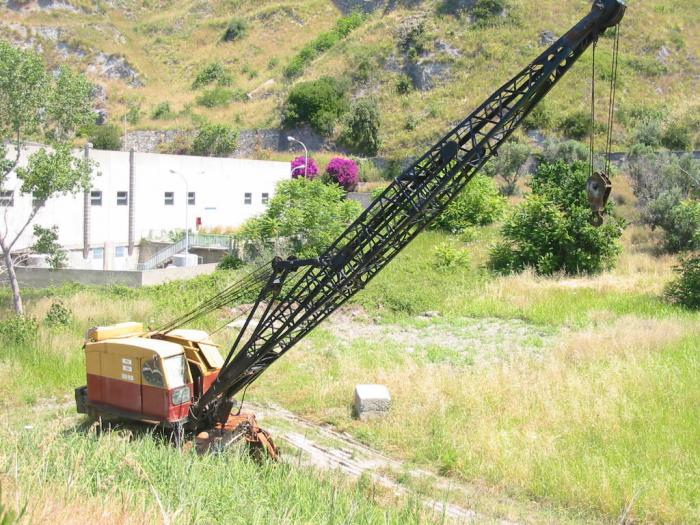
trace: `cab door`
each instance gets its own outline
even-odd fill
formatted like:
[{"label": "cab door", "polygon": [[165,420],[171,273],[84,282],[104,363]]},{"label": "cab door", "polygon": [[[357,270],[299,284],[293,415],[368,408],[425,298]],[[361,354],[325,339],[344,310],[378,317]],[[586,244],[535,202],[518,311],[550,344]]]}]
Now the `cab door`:
[{"label": "cab door", "polygon": [[105,353],[102,357],[102,372],[103,376],[102,393],[102,402],[122,410],[138,414],[141,412],[141,390],[139,378],[140,359],[135,357],[127,357],[117,354]]},{"label": "cab door", "polygon": [[142,403],[141,410],[144,415],[152,417],[159,420],[164,420],[168,418],[169,400],[168,391],[162,365],[162,360],[157,354],[152,357],[142,361],[141,372],[141,383]]}]

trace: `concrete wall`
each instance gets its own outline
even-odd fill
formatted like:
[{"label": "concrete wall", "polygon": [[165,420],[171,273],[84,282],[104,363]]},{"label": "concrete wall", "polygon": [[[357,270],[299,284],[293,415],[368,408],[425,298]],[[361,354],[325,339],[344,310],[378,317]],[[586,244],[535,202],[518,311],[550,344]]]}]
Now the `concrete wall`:
[{"label": "concrete wall", "polygon": [[104,285],[117,284],[132,287],[139,287],[159,284],[175,280],[192,278],[199,275],[210,274],[216,269],[216,264],[204,264],[194,267],[170,268],[158,270],[136,271],[111,271],[72,269],[54,270],[38,268],[17,267],[17,275],[21,286],[33,288],[44,288],[69,283],[78,283],[88,285]]}]

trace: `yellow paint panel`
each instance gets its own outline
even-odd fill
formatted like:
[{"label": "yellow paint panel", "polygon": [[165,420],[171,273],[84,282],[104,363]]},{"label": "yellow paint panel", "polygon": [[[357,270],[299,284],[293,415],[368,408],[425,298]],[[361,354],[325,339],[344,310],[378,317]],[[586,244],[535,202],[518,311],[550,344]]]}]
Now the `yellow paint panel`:
[{"label": "yellow paint panel", "polygon": [[132,336],[142,334],[144,333],[143,324],[135,322],[127,322],[108,326],[101,326],[90,328],[86,335],[86,341],[101,341],[109,339]]}]

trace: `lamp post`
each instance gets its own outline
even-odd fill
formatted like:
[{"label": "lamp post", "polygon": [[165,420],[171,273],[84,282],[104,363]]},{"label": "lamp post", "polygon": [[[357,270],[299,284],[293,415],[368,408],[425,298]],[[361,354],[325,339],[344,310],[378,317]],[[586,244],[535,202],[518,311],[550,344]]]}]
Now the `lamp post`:
[{"label": "lamp post", "polygon": [[294,176],[294,172],[300,169],[304,169],[306,172],[306,164],[298,166],[297,166],[292,169],[291,172],[292,177]]},{"label": "lamp post", "polygon": [[180,173],[170,168],[170,173],[177,175],[183,180],[185,187],[185,198],[184,202],[185,206],[185,254],[189,254],[189,225],[188,210],[189,206],[188,201],[189,193],[187,179]]},{"label": "lamp post", "polygon": [[307,178],[308,172],[308,152],[307,148],[304,143],[297,139],[291,136],[287,136],[287,141],[299,143],[303,148],[305,153],[304,174],[305,178]]}]

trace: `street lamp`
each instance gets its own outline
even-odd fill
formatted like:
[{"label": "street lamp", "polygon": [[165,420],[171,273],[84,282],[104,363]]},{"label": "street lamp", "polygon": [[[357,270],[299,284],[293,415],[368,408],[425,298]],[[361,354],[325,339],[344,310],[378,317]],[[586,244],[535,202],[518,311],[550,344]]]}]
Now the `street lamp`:
[{"label": "street lamp", "polygon": [[301,165],[294,167],[291,171],[292,178],[294,176],[294,172],[300,169],[305,169],[306,172],[306,164],[302,165]]},{"label": "street lamp", "polygon": [[287,136],[287,140],[291,142],[296,142],[300,144],[304,149],[305,154],[304,173],[305,178],[307,177],[308,173],[308,152],[307,148],[304,143],[297,139],[291,136]]},{"label": "street lamp", "polygon": [[185,207],[185,254],[189,254],[189,225],[188,210],[189,206],[188,201],[189,193],[187,179],[180,173],[170,168],[170,173],[177,175],[183,180],[185,187],[185,201],[184,199]]}]

